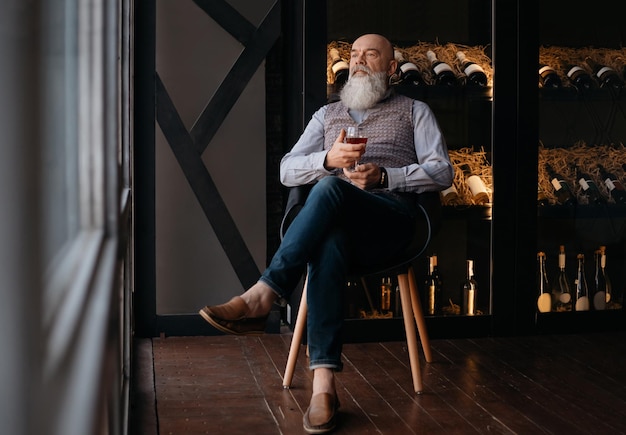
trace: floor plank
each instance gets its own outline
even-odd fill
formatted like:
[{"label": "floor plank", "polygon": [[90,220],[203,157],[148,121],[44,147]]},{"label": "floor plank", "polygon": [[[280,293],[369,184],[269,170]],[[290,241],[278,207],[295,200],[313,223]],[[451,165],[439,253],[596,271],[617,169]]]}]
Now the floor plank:
[{"label": "floor plank", "polygon": [[302,428],[302,409],[289,390],[282,389],[282,380],[281,373],[277,366],[271,358],[272,347],[265,347],[264,342],[271,342],[281,338],[277,335],[273,336],[269,336],[264,340],[257,338],[251,338],[244,341],[244,353],[250,365],[250,369],[256,380],[257,385],[264,392],[268,410],[272,415],[273,418],[284,433],[299,433]]},{"label": "floor plank", "polygon": [[[502,370],[514,371],[513,382],[518,384],[526,379],[532,382],[524,387],[517,385],[521,394],[529,394],[538,403],[556,411],[554,422],[550,425],[545,424],[550,430],[559,417],[572,423],[576,431],[582,431],[586,433],[613,433],[624,431],[623,422],[618,422],[614,427],[606,421],[615,419],[611,412],[597,407],[597,401],[605,394],[592,383],[581,380],[580,367],[570,361],[566,361],[559,355],[585,343],[584,337],[579,337],[576,342],[564,343],[553,337],[542,337],[538,342],[536,337],[526,337],[524,338],[511,338],[507,340],[475,340],[492,360],[499,359],[504,366]],[[620,414],[619,419],[623,419],[626,408]],[[598,354],[595,358],[604,357]]]},{"label": "floor plank", "polygon": [[[421,355],[420,363],[424,387],[423,394],[416,395],[413,391],[406,342],[345,344],[344,349],[344,370],[336,376],[338,396],[341,404],[337,434],[541,434],[626,433],[626,374],[623,363],[626,359],[626,332],[605,334],[430,340],[435,360],[427,364]],[[309,370],[305,347],[301,347],[291,390],[282,388],[282,378],[291,339],[290,332],[253,337],[178,337],[156,338],[152,342],[153,361],[142,360],[146,370],[154,368],[154,392],[157,423],[150,425],[146,418],[133,418],[151,428],[158,427],[159,435],[230,434],[303,434],[302,417],[310,400],[312,375]],[[134,407],[138,411],[151,409],[149,404]],[[149,398],[144,384],[141,397]]]},{"label": "floor plank", "polygon": [[[372,391],[372,399],[369,404],[373,422],[379,430],[384,431],[411,434],[416,433],[417,428],[428,433],[432,431],[438,431],[442,429],[435,419],[419,404],[415,396],[409,368],[399,360],[395,359],[389,351],[378,343],[368,343],[359,345],[346,347],[344,358],[347,362],[369,387]],[[347,384],[349,380],[345,382],[342,374],[341,380]],[[361,401],[357,395],[357,401]]]}]

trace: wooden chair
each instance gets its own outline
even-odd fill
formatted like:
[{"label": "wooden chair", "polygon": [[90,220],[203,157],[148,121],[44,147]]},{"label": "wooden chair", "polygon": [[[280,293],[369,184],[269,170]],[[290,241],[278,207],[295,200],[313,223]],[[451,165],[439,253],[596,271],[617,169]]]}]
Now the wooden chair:
[{"label": "wooden chair", "polygon": [[[387,260],[377,268],[376,272],[361,273],[360,271],[353,271],[352,275],[360,277],[371,274],[379,274],[384,272],[397,275],[400,297],[414,390],[418,394],[422,392],[423,387],[419,362],[416,328],[419,335],[426,361],[431,363],[432,359],[430,344],[412,265],[413,261],[421,256],[425,251],[433,233],[433,214],[438,220],[440,208],[438,192],[431,195],[422,195],[419,206],[423,214],[423,219],[416,219],[416,227],[415,236],[409,246],[399,256]],[[303,289],[287,362],[283,379],[283,388],[290,388],[307,320],[307,278],[305,277]],[[303,205],[311,186],[301,186],[290,190],[285,216],[281,225],[281,236]]]}]

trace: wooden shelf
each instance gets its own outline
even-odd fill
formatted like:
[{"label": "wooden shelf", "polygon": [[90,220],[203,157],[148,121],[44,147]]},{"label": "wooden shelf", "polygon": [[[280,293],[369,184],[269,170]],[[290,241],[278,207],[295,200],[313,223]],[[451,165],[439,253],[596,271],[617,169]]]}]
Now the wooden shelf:
[{"label": "wooden shelf", "polygon": [[[425,316],[428,334],[430,339],[482,337],[491,335],[492,315],[462,316],[449,315],[451,316]],[[404,318],[393,317],[395,318],[371,319],[346,319],[344,326],[344,342],[353,342],[392,341],[405,340]]]}]

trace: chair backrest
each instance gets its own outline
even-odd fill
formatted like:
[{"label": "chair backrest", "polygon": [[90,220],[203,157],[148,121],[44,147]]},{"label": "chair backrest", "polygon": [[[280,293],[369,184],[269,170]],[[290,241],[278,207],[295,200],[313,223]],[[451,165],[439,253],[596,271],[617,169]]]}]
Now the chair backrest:
[{"label": "chair backrest", "polygon": [[282,239],[288,227],[303,207],[307,197],[314,184],[310,184],[293,187],[290,187],[283,217],[280,227],[280,238]]},{"label": "chair backrest", "polygon": [[[384,272],[398,267],[407,265],[422,255],[429,244],[432,237],[438,230],[440,226],[441,216],[441,204],[438,192],[426,192],[418,195],[418,205],[423,215],[415,219],[416,226],[414,236],[405,250],[396,257],[385,259],[375,271],[369,269],[367,274],[378,273]],[[280,228],[280,237],[282,238],[290,224],[302,208],[310,191],[314,184],[298,186],[289,188],[288,198]]]},{"label": "chair backrest", "polygon": [[418,202],[424,209],[430,221],[432,235],[437,234],[441,226],[442,216],[442,207],[440,197],[440,193],[437,191],[433,191],[429,192],[425,192],[418,195]]},{"label": "chair backrest", "polygon": [[418,207],[423,215],[415,218],[415,230],[408,246],[396,256],[382,259],[380,263],[374,267],[368,266],[366,270],[356,270],[351,273],[358,275],[372,275],[391,272],[401,269],[405,269],[415,260],[423,255],[429,244],[433,234],[433,228],[432,221],[424,205],[418,201]]}]

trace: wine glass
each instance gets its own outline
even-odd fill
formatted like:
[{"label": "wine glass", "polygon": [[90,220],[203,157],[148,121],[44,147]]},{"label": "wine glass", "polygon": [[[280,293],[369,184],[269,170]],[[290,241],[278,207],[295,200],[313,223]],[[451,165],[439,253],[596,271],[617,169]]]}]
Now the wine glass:
[{"label": "wine glass", "polygon": [[[367,144],[367,137],[364,132],[363,129],[358,126],[351,126],[346,128],[346,133],[345,142],[351,144]],[[358,160],[356,160],[354,166],[354,170],[356,171],[358,164]]]}]

